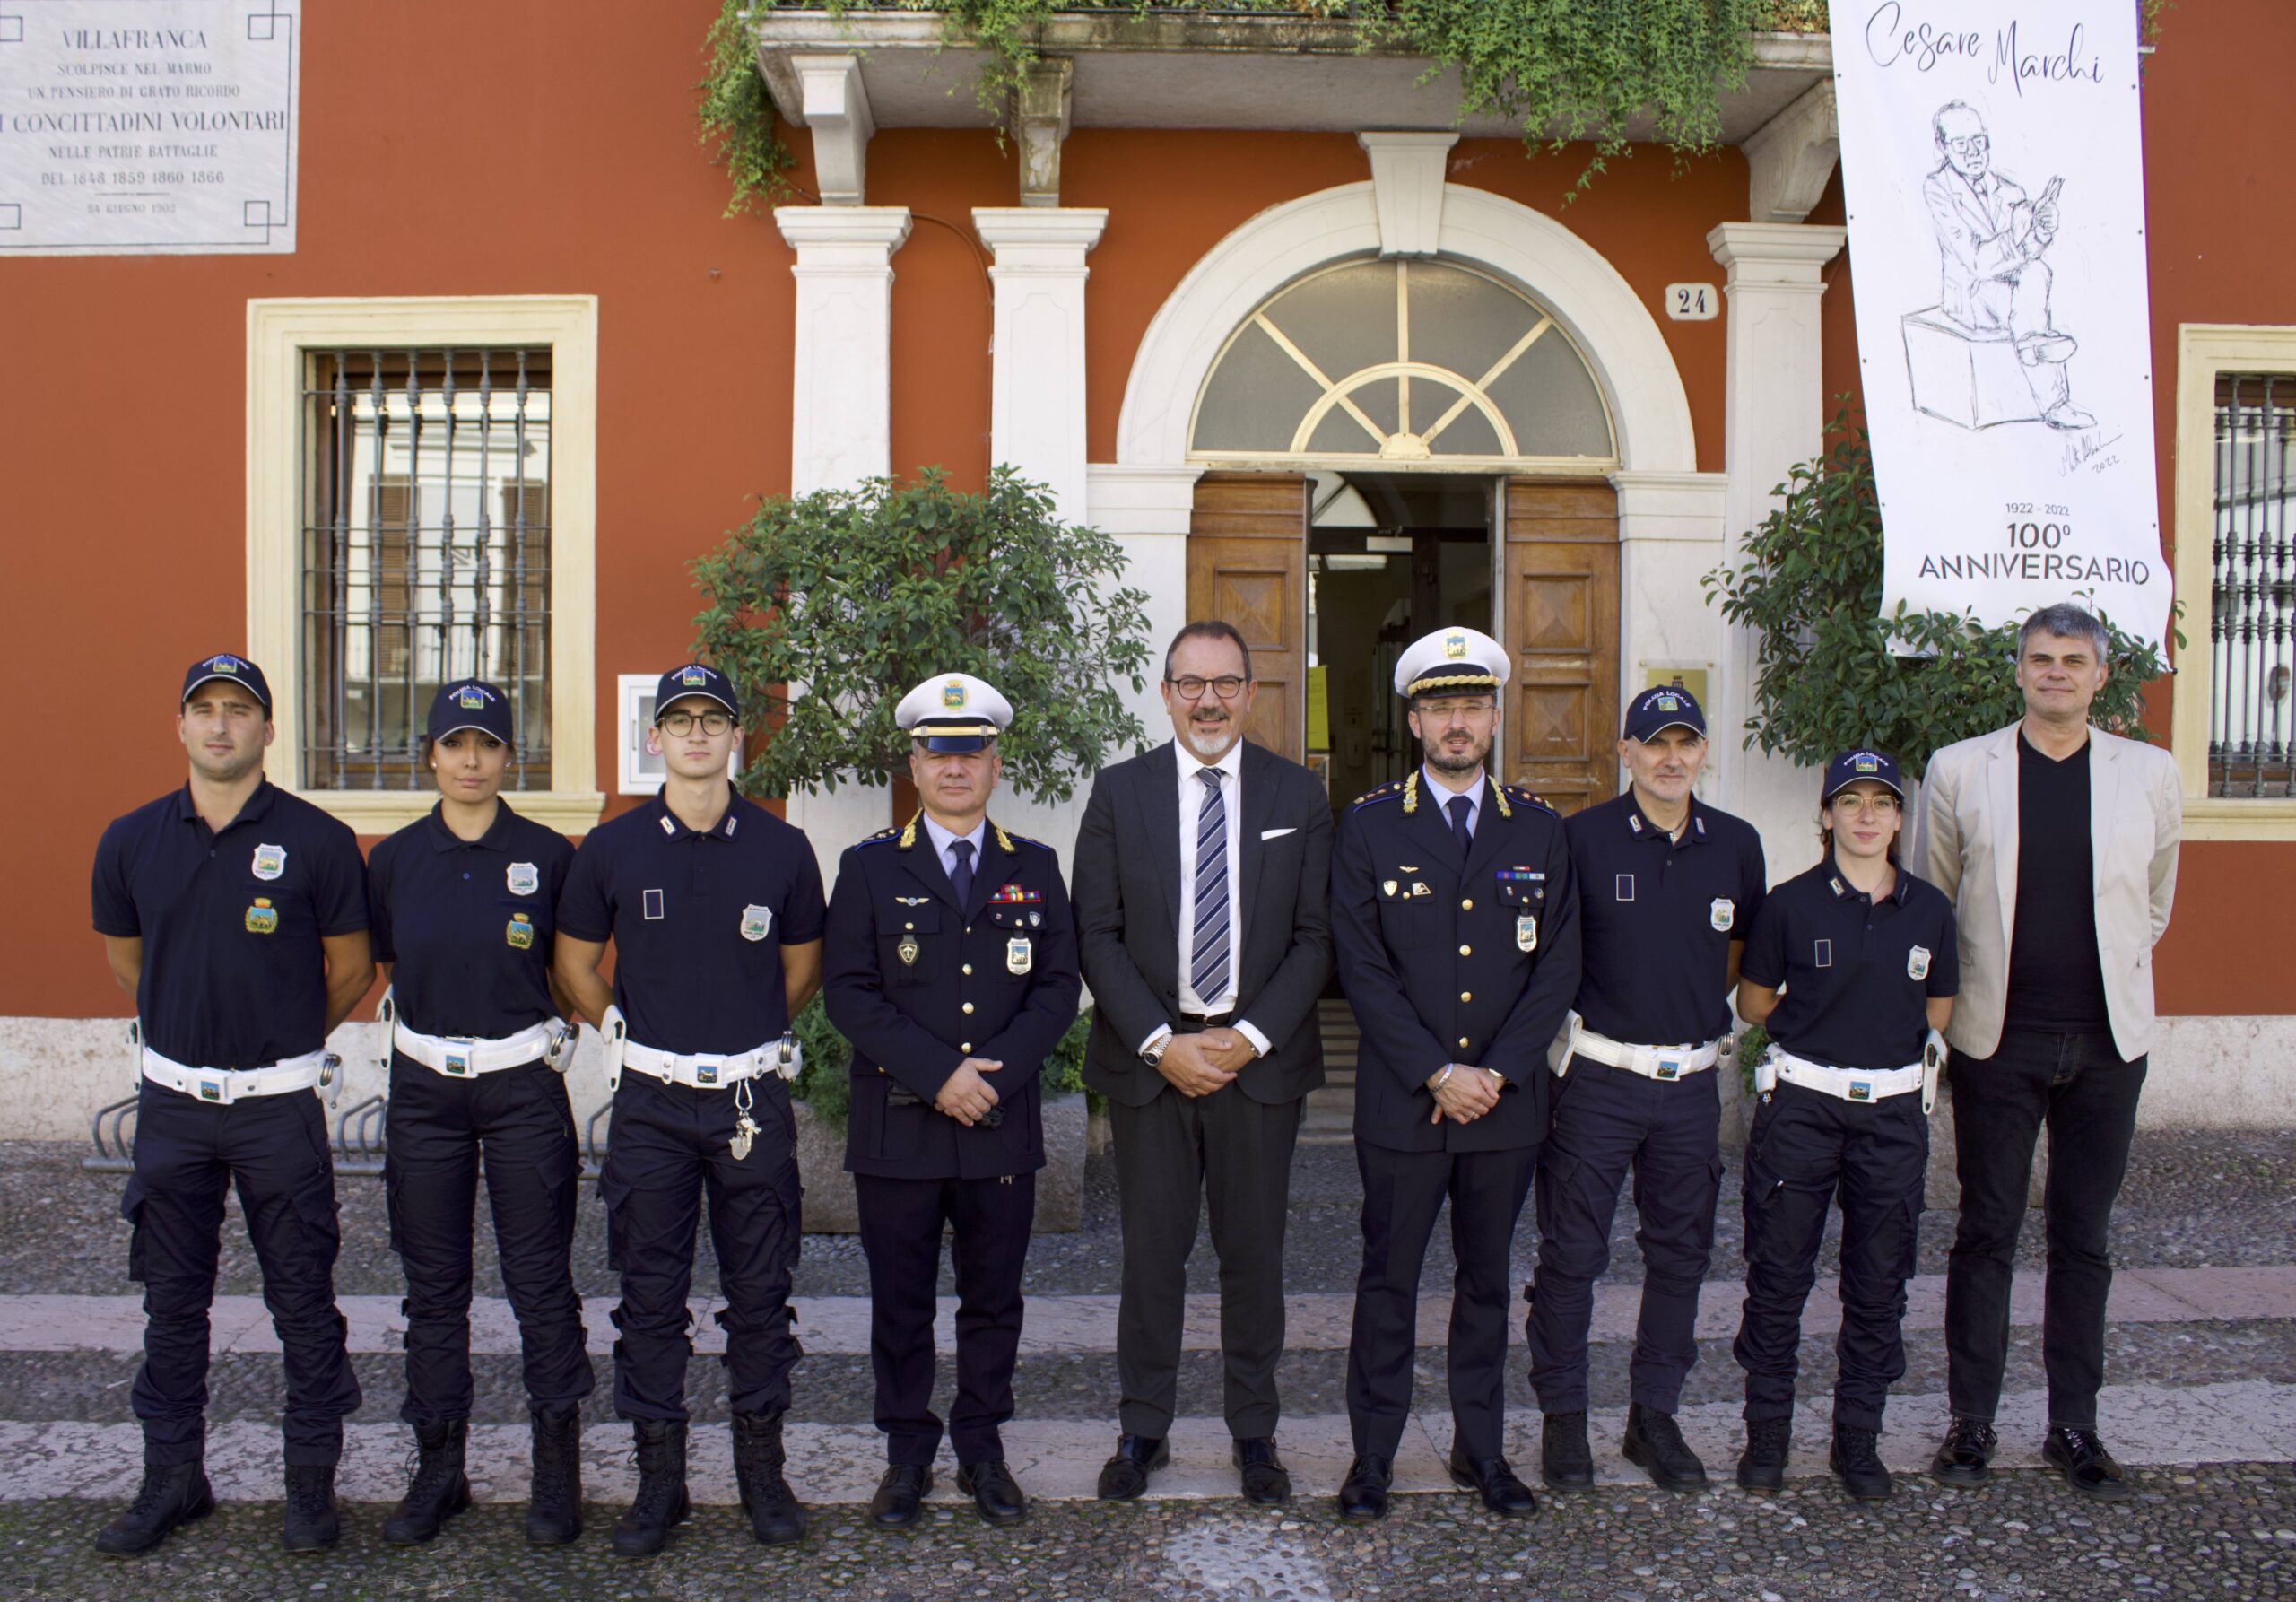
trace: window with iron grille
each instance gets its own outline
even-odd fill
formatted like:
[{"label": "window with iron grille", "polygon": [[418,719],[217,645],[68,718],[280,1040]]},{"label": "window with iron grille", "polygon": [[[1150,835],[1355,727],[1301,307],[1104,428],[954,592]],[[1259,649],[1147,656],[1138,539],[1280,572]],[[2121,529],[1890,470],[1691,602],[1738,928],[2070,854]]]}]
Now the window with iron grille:
[{"label": "window with iron grille", "polygon": [[2215,461],[2210,588],[2211,711],[2206,793],[2213,797],[2285,797],[2291,795],[2292,680],[2296,678],[2296,522],[2291,509],[2296,482],[2296,374],[2226,373],[2217,378],[2214,415]]},{"label": "window with iron grille", "polygon": [[467,676],[491,681],[509,695],[518,737],[505,780],[509,789],[550,788],[551,351],[546,347],[313,351],[306,352],[302,422],[300,714],[302,786],[313,791],[427,789],[419,744],[430,701],[441,684]]}]

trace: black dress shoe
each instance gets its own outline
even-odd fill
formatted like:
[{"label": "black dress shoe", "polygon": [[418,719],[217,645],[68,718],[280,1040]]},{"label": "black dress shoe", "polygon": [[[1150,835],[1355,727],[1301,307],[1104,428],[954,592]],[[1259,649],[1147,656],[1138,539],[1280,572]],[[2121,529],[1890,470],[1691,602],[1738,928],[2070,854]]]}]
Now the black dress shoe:
[{"label": "black dress shoe", "polygon": [[1169,1444],[1163,1438],[1150,1438],[1126,1434],[1119,1437],[1116,1454],[1106,1462],[1099,1478],[1097,1494],[1100,1500],[1128,1501],[1136,1499],[1146,1491],[1151,1472],[1170,1464]]},{"label": "black dress shoe", "polygon": [[1239,1438],[1233,1442],[1232,1459],[1240,1471],[1240,1489],[1247,1501],[1259,1504],[1278,1504],[1288,1501],[1293,1490],[1288,1471],[1276,1454],[1274,1438]]},{"label": "black dress shoe", "polygon": [[1027,1515],[1027,1500],[1005,1462],[1001,1458],[990,1458],[973,1465],[960,1466],[956,1476],[957,1489],[971,1496],[981,1519],[993,1525],[1007,1525],[1020,1521]]},{"label": "black dress shoe", "polygon": [[1543,1481],[1550,1489],[1568,1491],[1592,1491],[1596,1479],[1587,1433],[1587,1415],[1582,1412],[1544,1414],[1542,1430],[1541,1465]]},{"label": "black dress shoe", "polygon": [[1857,1500],[1882,1500],[1893,1493],[1893,1478],[1877,1458],[1878,1431],[1839,1423],[1834,1425],[1830,1464],[1848,1495]]},{"label": "black dress shoe", "polygon": [[1538,1511],[1535,1495],[1514,1472],[1505,1458],[1464,1458],[1455,1450],[1448,1461],[1449,1474],[1459,1487],[1478,1492],[1486,1509],[1497,1514],[1512,1517],[1528,1516]]},{"label": "black dress shoe", "polygon": [[1972,1488],[1987,1483],[1991,1477],[1989,1464],[1998,1441],[1995,1432],[1987,1423],[1957,1416],[1952,1422],[1930,1466],[1930,1476],[1940,1484],[1957,1488]]},{"label": "black dress shoe", "polygon": [[147,1467],[137,1494],[128,1509],[104,1527],[94,1540],[98,1552],[109,1555],[126,1555],[143,1553],[158,1545],[175,1528],[203,1519],[214,1511],[215,1502],[202,1464],[197,1461],[171,1467]]},{"label": "black dress shoe", "polygon": [[1645,1469],[1658,1488],[1674,1492],[1693,1492],[1707,1489],[1709,1481],[1702,1463],[1683,1440],[1674,1415],[1632,1404],[1630,1408],[1622,1447],[1627,1460]]},{"label": "black dress shoe", "polygon": [[2070,1487],[2085,1495],[2106,1501],[2126,1500],[2133,1493],[2121,1467],[2107,1450],[2093,1428],[2052,1426],[2042,1442],[2044,1459],[2062,1471]]},{"label": "black dress shoe", "polygon": [[1343,1520],[1358,1522],[1383,1519],[1388,1510],[1388,1493],[1393,1476],[1392,1459],[1376,1454],[1355,1457],[1337,1496],[1339,1514]]},{"label": "black dress shoe", "polygon": [[922,1499],[931,1491],[933,1472],[928,1467],[910,1465],[892,1465],[884,1471],[869,1507],[870,1520],[879,1528],[901,1528],[914,1525],[919,1517]]},{"label": "black dress shoe", "polygon": [[1742,1489],[1751,1492],[1770,1492],[1782,1489],[1791,1436],[1791,1418],[1750,1420],[1747,1424],[1747,1444],[1736,1467],[1736,1480]]}]

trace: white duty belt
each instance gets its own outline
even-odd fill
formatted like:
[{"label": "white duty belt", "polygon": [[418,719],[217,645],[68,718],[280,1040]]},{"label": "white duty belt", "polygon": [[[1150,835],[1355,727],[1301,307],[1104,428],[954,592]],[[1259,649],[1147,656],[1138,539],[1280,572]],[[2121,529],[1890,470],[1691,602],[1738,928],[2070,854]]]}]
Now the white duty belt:
[{"label": "white duty belt", "polygon": [[1660,1082],[1671,1082],[1716,1067],[1724,1043],[1720,1039],[1700,1045],[1649,1046],[1615,1040],[1586,1028],[1580,1015],[1575,1010],[1570,1014],[1565,1033],[1550,1061],[1559,1077],[1567,1074],[1571,1056],[1578,1055]]},{"label": "white duty belt", "polygon": [[700,1090],[724,1089],[769,1073],[794,1081],[802,1067],[802,1051],[789,1034],[738,1054],[678,1054],[647,1046],[628,1037],[625,1020],[617,1007],[609,1009],[602,1032],[606,1040],[609,1089],[618,1088],[621,1068],[630,1068],[661,1081]]},{"label": "white duty belt", "polygon": [[407,1024],[399,1013],[392,991],[387,991],[378,1008],[378,1019],[388,1028],[391,1044],[405,1056],[431,1070],[449,1078],[468,1078],[543,1060],[562,1074],[573,1032],[561,1020],[542,1023],[508,1037],[491,1039],[443,1037],[422,1033]]},{"label": "white duty belt", "polygon": [[141,1078],[208,1104],[227,1106],[244,1099],[284,1094],[326,1086],[340,1088],[341,1058],[323,1049],[252,1069],[221,1069],[191,1066],[174,1061],[141,1042],[140,1031],[131,1025],[129,1040],[137,1055]]},{"label": "white duty belt", "polygon": [[1768,1091],[1764,1079],[1781,1081],[1852,1102],[1873,1102],[1915,1092],[1925,1092],[1924,1109],[1926,1112],[1931,1098],[1925,1083],[1928,1070],[1926,1062],[1918,1062],[1896,1069],[1869,1070],[1839,1067],[1801,1058],[1773,1043],[1764,1062],[1772,1073],[1757,1077],[1757,1089]]}]

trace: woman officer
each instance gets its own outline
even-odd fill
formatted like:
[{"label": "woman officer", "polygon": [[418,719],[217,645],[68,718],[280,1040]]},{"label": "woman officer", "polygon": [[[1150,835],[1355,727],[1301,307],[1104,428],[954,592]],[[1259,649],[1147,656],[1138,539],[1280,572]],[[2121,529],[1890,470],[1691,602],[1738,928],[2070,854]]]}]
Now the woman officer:
[{"label": "woman officer", "polygon": [[370,922],[377,961],[392,982],[385,1010],[391,1038],[386,1180],[393,1242],[407,1278],[407,1392],[401,1414],[417,1433],[409,1489],[383,1528],[390,1543],[423,1543],[471,1502],[464,1459],[473,1393],[467,1316],[473,1292],[474,1208],[483,1157],[505,1290],[518,1321],[533,1430],[533,1486],[526,1533],[534,1545],[569,1543],[579,1534],[578,1409],[594,1384],[570,1260],[581,1162],[561,1069],[572,1046],[551,977],[555,906],[573,851],[560,833],[517,814],[500,797],[514,737],[508,701],[497,687],[471,680],[442,687],[430,710],[423,753],[441,796],[431,813],[377,845],[370,858]]},{"label": "woman officer", "polygon": [[1896,864],[1903,796],[1896,762],[1884,753],[1844,752],[1829,764],[1822,790],[1822,862],[1773,891],[1756,915],[1741,968],[1737,1010],[1748,1023],[1766,1026],[1774,1043],[1756,1075],[1760,1101],[1744,1159],[1747,1292],[1734,1354],[1746,1372],[1747,1445],[1736,1476],[1746,1490],[1779,1489],[1788,1455],[1802,1310],[1812,1286],[1830,1203],[1840,1198],[1840,1319],[1830,1466],[1853,1498],[1884,1498],[1893,1486],[1875,1451],[1889,1386],[1905,1371],[1901,1328],[1928,1156],[1927,1113],[1958,978],[1952,906],[1939,891]]}]

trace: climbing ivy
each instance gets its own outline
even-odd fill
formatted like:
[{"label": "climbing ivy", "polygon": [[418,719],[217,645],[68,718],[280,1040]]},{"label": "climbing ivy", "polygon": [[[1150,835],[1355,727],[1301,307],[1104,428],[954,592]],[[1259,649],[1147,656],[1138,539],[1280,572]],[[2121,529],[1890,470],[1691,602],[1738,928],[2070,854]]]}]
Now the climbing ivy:
[{"label": "climbing ivy", "polygon": [[[1361,49],[1394,48],[1429,58],[1429,76],[1456,67],[1463,86],[1461,115],[1494,112],[1517,120],[1532,149],[1589,140],[1596,148],[1575,184],[1581,190],[1628,148],[1629,119],[1648,115],[1657,141],[1685,155],[1709,150],[1719,135],[1719,96],[1744,83],[1754,31],[1821,31],[1825,25],[1824,0],[812,0],[834,14],[867,10],[930,11],[944,16],[946,40],[985,49],[989,58],[974,87],[985,106],[1004,106],[1035,57],[1043,25],[1059,12],[1265,13],[1352,23]],[[705,43],[710,68],[700,87],[701,137],[730,177],[729,215],[796,196],[787,176],[793,163],[757,67],[746,18],[759,0],[725,0]]]}]

